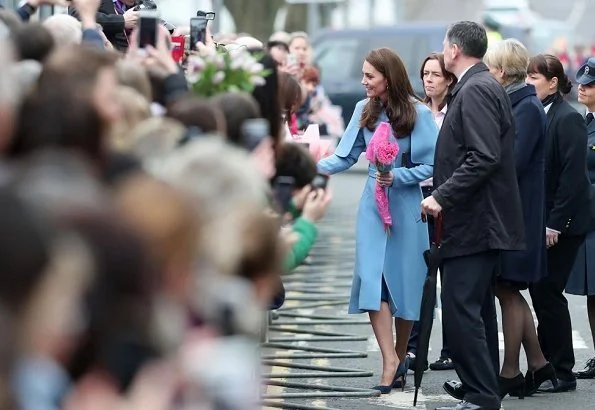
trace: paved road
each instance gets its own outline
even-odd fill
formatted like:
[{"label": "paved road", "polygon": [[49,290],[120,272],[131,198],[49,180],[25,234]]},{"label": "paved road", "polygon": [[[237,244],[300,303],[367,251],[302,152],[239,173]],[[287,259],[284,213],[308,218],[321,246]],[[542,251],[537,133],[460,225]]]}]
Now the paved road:
[{"label": "paved road", "polygon": [[[274,373],[275,381],[283,383],[299,383],[291,386],[300,388],[269,386],[266,393],[275,397],[291,394],[315,394],[316,386],[337,386],[346,391],[338,393],[326,391],[327,395],[340,397],[301,398],[284,396],[275,407],[300,409],[315,408],[348,409],[411,409],[413,399],[412,374],[405,392],[394,391],[389,395],[380,397],[352,398],[350,394],[369,395],[369,388],[378,383],[378,377],[370,373],[380,371],[379,352],[366,317],[362,315],[346,316],[346,299],[348,295],[353,264],[354,230],[355,214],[365,175],[357,172],[352,172],[334,177],[332,184],[335,196],[331,211],[322,226],[319,242],[313,254],[314,262],[313,266],[303,267],[287,279],[289,299],[281,316],[272,323],[278,329],[269,333],[270,339],[286,345],[275,348],[265,348],[263,353],[271,355],[306,354],[314,357],[279,359],[264,371]],[[508,398],[503,401],[503,409],[592,409],[595,395],[595,381],[580,381],[577,392],[552,395],[540,395],[522,400]],[[575,332],[574,337],[577,367],[581,366],[593,353],[584,298],[568,296]],[[427,371],[425,375],[418,409],[434,409],[440,405],[457,403],[442,391],[442,381],[456,377],[454,371],[444,372]],[[431,341],[430,361],[436,359],[441,346],[440,320],[441,316],[438,310]],[[306,349],[313,347],[337,349],[333,355],[362,356],[366,357],[329,358],[319,357],[320,353],[308,353],[297,349]],[[297,365],[320,366],[307,369],[293,369],[285,366]],[[340,320],[337,324],[329,324],[324,320],[326,316]],[[340,338],[340,334],[349,334],[352,339],[341,341],[332,338]],[[337,377],[340,371],[351,371],[351,377]],[[303,334],[308,331],[329,332],[329,334]],[[309,372],[311,377],[299,377],[299,372]],[[326,302],[334,305],[320,306]]]}]

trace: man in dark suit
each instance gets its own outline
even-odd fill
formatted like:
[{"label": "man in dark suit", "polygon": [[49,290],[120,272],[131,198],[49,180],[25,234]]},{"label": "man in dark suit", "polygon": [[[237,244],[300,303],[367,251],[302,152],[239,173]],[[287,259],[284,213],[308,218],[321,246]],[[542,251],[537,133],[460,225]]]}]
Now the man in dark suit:
[{"label": "man in dark suit", "polygon": [[[97,23],[101,25],[107,38],[115,48],[125,53],[128,48],[129,38],[132,30],[136,27],[139,18],[138,11],[133,10],[137,3],[137,0],[101,0],[101,2],[96,17]],[[79,18],[78,14],[74,7],[69,7],[69,14]]]},{"label": "man in dark suit", "polygon": [[460,80],[453,90],[448,111],[438,138],[434,164],[434,192],[422,202],[422,212],[435,216],[442,215],[443,231],[441,250],[443,261],[442,305],[444,325],[456,370],[465,391],[464,400],[456,406],[439,408],[462,410],[499,409],[501,403],[498,380],[499,368],[498,333],[494,294],[494,285],[502,250],[524,250],[524,232],[520,199],[515,169],[514,143],[515,133],[510,100],[502,86],[496,81],[482,61],[487,49],[487,35],[484,28],[473,22],[459,22],[450,27],[444,41],[445,67]]}]

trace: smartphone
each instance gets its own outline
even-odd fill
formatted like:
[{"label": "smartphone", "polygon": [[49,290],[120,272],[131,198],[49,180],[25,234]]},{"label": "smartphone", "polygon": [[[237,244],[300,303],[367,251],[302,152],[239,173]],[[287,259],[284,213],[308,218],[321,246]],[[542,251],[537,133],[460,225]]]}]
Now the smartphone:
[{"label": "smartphone", "polygon": [[280,215],[285,215],[289,209],[293,195],[293,191],[295,186],[295,180],[293,177],[285,176],[279,176],[274,179],[273,185],[273,190],[274,196]]},{"label": "smartphone", "polygon": [[329,176],[325,174],[318,173],[314,178],[311,183],[312,189],[314,190],[321,189],[326,190],[327,186],[328,186]]},{"label": "smartphone", "polygon": [[288,54],[287,57],[287,64],[288,66],[297,65],[298,63],[298,59],[296,55],[292,54]]},{"label": "smartphone", "polygon": [[204,44],[206,40],[206,31],[208,20],[203,16],[195,17],[190,19],[190,50],[196,50],[196,45],[199,41]]},{"label": "smartphone", "polygon": [[149,45],[156,48],[157,43],[158,29],[159,21],[160,21],[158,13],[154,10],[143,10],[138,12],[140,17],[139,22],[139,34],[138,36],[139,48],[142,49]]},{"label": "smartphone", "polygon": [[253,151],[264,139],[270,137],[270,125],[267,119],[257,118],[259,119],[249,119],[244,121],[242,125],[241,130],[242,146],[249,151]]}]

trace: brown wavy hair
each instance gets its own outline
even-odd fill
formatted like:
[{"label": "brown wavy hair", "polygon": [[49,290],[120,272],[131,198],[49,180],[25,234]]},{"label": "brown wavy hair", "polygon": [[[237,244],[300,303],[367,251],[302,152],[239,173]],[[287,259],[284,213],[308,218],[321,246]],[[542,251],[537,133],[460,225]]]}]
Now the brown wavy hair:
[{"label": "brown wavy hair", "polygon": [[405,67],[403,62],[399,56],[393,51],[388,48],[380,48],[371,51],[364,59],[386,78],[388,85],[388,99],[385,108],[379,98],[370,99],[364,108],[360,121],[360,128],[366,128],[371,131],[375,130],[378,119],[383,108],[385,109],[395,137],[400,138],[410,135],[414,127],[417,114],[415,105],[415,101],[421,101],[414,92]]},{"label": "brown wavy hair", "polygon": [[[452,73],[446,70],[444,59],[444,54],[440,52],[441,53],[433,53],[428,56],[423,62],[420,69],[420,76],[423,85],[424,71],[426,63],[431,60],[435,60],[439,63],[441,70],[442,75],[444,76],[447,81],[452,81],[448,89],[449,94],[453,89],[457,83],[457,77]],[[432,100],[426,95],[423,101],[424,103],[429,104]],[[446,104],[446,97],[439,107],[441,110]]]}]

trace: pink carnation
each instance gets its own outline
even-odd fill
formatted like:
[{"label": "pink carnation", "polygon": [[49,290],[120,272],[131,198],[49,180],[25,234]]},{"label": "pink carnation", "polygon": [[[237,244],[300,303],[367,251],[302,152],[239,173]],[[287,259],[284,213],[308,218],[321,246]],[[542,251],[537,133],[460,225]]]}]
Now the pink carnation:
[{"label": "pink carnation", "polygon": [[398,154],[399,150],[398,146],[387,141],[387,143],[380,144],[376,145],[376,158],[377,162],[387,165],[392,164]]},{"label": "pink carnation", "polygon": [[[366,154],[366,158],[372,163],[383,173],[382,166],[391,167],[399,152],[399,146],[392,136],[392,129],[389,123],[385,122],[381,122],[376,129],[367,147]],[[388,198],[387,189],[377,184],[375,188],[375,198],[379,213],[380,218],[387,234],[390,235],[390,228],[393,222],[390,210],[390,204]]]}]

